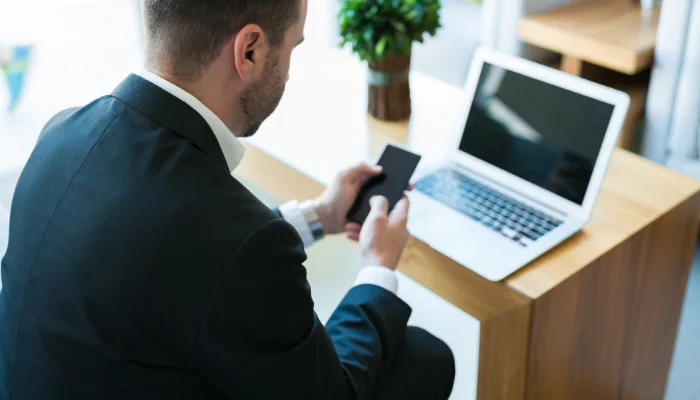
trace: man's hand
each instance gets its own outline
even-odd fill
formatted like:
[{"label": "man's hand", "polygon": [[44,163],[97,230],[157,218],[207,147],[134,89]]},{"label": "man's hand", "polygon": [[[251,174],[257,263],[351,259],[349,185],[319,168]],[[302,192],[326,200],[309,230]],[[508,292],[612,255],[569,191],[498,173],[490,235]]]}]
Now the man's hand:
[{"label": "man's hand", "polygon": [[404,196],[397,204],[390,214],[388,214],[388,200],[381,196],[375,196],[370,200],[371,211],[363,226],[359,235],[359,239],[363,263],[364,266],[378,265],[394,270],[396,269],[409,237],[409,233],[407,229],[407,222],[409,206],[408,198]]},{"label": "man's hand", "polygon": [[[358,165],[342,172],[335,178],[333,182],[315,202],[315,210],[319,217],[325,233],[328,234],[334,234],[346,232],[350,238],[353,233],[357,236],[360,230],[359,224],[348,224],[347,215],[357,197],[362,186],[367,178],[381,174],[382,168],[378,166],[371,166],[365,163],[362,163]],[[353,238],[357,241],[357,237]]]}]

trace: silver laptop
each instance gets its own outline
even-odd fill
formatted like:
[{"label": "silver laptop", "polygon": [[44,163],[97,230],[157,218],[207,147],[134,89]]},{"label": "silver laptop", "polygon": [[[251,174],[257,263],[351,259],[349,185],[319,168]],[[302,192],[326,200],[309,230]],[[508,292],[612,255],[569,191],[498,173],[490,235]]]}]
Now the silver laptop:
[{"label": "silver laptop", "polygon": [[492,281],[502,280],[583,228],[590,218],[629,106],[629,98],[626,94],[526,60],[481,49],[476,52],[465,90],[468,109],[454,133],[455,139],[448,159],[418,171],[414,180],[415,190],[409,195],[412,202],[408,228],[412,234],[443,254]]}]

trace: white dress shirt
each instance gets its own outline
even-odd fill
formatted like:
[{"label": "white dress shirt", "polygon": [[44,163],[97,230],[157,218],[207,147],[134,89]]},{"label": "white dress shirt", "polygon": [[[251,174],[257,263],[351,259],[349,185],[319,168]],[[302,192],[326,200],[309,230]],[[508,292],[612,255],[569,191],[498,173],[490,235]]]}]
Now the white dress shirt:
[{"label": "white dress shirt", "polygon": [[[172,83],[149,71],[144,70],[138,74],[139,76],[164,90],[184,102],[200,114],[208,124],[216,137],[232,174],[242,160],[246,149],[239,140],[217,116],[194,96]],[[382,266],[367,266],[359,272],[355,285],[370,284],[378,286],[396,294],[398,287],[398,280],[393,270]],[[293,201],[285,204],[280,207],[281,216],[296,229],[303,241],[305,246],[309,247],[314,241],[313,236],[297,202]]]}]

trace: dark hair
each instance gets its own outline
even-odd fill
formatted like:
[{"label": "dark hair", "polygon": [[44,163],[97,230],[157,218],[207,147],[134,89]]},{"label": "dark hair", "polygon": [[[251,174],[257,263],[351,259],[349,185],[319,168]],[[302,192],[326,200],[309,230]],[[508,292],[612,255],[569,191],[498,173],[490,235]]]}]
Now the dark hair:
[{"label": "dark hair", "polygon": [[146,61],[150,64],[156,63],[160,57],[167,57],[170,63],[171,73],[182,79],[192,78],[196,76],[218,56],[224,44],[237,32],[249,24],[257,24],[264,30],[272,46],[281,45],[287,31],[299,19],[299,0],[144,0],[144,16],[149,39]]}]

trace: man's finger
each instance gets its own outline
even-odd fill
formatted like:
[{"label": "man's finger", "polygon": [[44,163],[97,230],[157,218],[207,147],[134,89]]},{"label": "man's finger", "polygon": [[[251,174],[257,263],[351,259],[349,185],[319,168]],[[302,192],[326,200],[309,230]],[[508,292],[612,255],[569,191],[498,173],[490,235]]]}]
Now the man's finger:
[{"label": "man's finger", "polygon": [[352,233],[356,233],[358,236],[362,229],[361,225],[357,224],[347,224],[345,228],[345,232],[349,234]]},{"label": "man's finger", "polygon": [[359,241],[359,237],[361,232],[361,226],[358,224],[352,223],[350,223],[346,225],[345,229],[345,233],[348,238],[357,241]]},{"label": "man's finger", "polygon": [[375,196],[370,199],[370,204],[371,208],[370,215],[387,216],[388,212],[389,204],[387,199],[383,196]]},{"label": "man's finger", "polygon": [[350,222],[345,225],[345,230],[348,231],[357,231],[357,232],[361,231],[362,227],[360,224],[354,222]]},{"label": "man's finger", "polygon": [[345,231],[345,232],[348,236],[352,236],[351,235],[359,237],[361,230],[359,230],[350,229]]},{"label": "man's finger", "polygon": [[360,233],[358,232],[346,232],[346,237],[351,240],[356,241],[356,242],[359,241],[359,237]]},{"label": "man's finger", "polygon": [[371,176],[375,176],[381,174],[384,169],[380,166],[374,165],[370,165],[364,162],[362,162],[346,171],[346,176],[350,179],[354,181],[359,181]]},{"label": "man's finger", "polygon": [[404,196],[396,205],[392,211],[389,217],[391,222],[396,223],[404,223],[407,221],[410,204],[408,198]]}]

